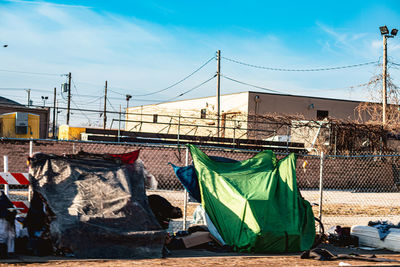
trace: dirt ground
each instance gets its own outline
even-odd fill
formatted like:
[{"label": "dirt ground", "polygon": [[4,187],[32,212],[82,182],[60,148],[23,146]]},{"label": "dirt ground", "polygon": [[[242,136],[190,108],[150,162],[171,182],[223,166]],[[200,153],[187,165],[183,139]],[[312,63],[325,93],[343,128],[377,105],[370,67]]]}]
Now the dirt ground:
[{"label": "dirt ground", "polygon": [[98,266],[102,267],[111,266],[119,266],[123,267],[132,266],[340,266],[344,263],[353,266],[400,266],[400,254],[382,250],[374,251],[364,251],[359,249],[339,248],[328,245],[321,246],[328,249],[335,254],[354,253],[362,255],[368,255],[375,254],[378,259],[387,259],[396,260],[399,262],[375,262],[345,259],[330,261],[319,261],[311,259],[300,259],[300,253],[284,254],[270,254],[262,255],[230,253],[216,253],[204,250],[188,250],[172,251],[170,257],[159,259],[143,259],[121,260],[77,260],[72,258],[48,257],[16,256],[6,260],[0,261],[0,266],[59,266],[61,267],[66,266],[79,267],[77,266],[89,267]]}]

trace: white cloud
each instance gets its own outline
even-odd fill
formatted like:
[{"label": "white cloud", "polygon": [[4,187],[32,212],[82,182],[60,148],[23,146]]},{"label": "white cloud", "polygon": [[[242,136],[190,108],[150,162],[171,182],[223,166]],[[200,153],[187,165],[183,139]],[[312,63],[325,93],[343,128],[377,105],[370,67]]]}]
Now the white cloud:
[{"label": "white cloud", "polygon": [[59,7],[78,8],[91,8],[91,7],[80,5],[73,5],[59,4],[47,2],[41,1],[36,1],[18,0],[6,0],[6,2],[21,4],[28,5],[37,5],[44,6],[42,5],[49,6]]}]

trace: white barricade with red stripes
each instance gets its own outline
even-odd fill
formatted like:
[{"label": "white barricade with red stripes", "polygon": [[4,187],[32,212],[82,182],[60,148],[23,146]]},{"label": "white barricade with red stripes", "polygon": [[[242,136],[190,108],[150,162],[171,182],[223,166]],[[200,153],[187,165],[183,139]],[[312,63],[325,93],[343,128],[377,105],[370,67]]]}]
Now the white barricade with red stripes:
[{"label": "white barricade with red stripes", "polygon": [[0,184],[17,185],[29,185],[30,183],[29,178],[29,174],[27,173],[16,173],[4,172],[0,172]]},{"label": "white barricade with red stripes", "polygon": [[[0,184],[5,185],[30,185],[29,177],[29,173],[16,173],[4,172],[0,172]],[[12,201],[12,202],[16,208],[18,208],[19,212],[23,213],[27,213],[29,205],[29,201]],[[8,195],[8,190],[4,190],[6,191],[6,195]]]},{"label": "white barricade with red stripes", "polygon": [[[29,177],[29,173],[17,173],[8,171],[8,156],[4,154],[4,172],[0,172],[0,184],[4,185],[4,192],[9,198],[9,185],[29,185],[28,190],[28,196],[27,201],[13,201],[11,200],[14,205],[18,210],[19,212],[23,213],[27,213],[29,208],[29,203],[31,199],[31,187]],[[29,147],[29,157],[33,157],[33,142],[31,139]]]}]

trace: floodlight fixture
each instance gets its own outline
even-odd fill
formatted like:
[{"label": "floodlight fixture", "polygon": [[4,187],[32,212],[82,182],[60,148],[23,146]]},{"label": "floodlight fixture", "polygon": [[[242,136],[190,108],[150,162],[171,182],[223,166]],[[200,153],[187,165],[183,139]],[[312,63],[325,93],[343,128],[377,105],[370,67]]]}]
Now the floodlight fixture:
[{"label": "floodlight fixture", "polygon": [[398,32],[398,29],[392,29],[391,31],[391,35],[394,36],[396,36]]},{"label": "floodlight fixture", "polygon": [[389,30],[388,30],[387,26],[382,26],[380,27],[379,28],[382,36],[383,35],[389,34]]},{"label": "floodlight fixture", "polygon": [[128,110],[129,106],[129,101],[132,97],[132,95],[126,94],[127,108]]},{"label": "floodlight fixture", "polygon": [[41,96],[41,97],[43,101],[43,107],[45,107],[46,101],[47,99],[48,101],[48,96]]}]

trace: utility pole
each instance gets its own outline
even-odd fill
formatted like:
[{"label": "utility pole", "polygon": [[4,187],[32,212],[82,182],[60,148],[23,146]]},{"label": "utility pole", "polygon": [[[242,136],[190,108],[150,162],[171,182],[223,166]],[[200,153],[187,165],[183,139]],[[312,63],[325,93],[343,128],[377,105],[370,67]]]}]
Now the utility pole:
[{"label": "utility pole", "polygon": [[31,89],[28,89],[26,90],[28,94],[28,107],[30,107],[30,95]]},{"label": "utility pole", "polygon": [[60,112],[58,109],[59,103],[57,99],[56,106],[56,115],[55,124],[57,125],[59,120],[58,119],[58,115]]},{"label": "utility pole", "polygon": [[70,117],[70,110],[71,94],[71,72],[69,72],[68,77],[68,95],[67,112],[67,125],[69,125]]},{"label": "utility pole", "polygon": [[383,125],[386,125],[386,121],[387,115],[386,117],[387,98],[387,36],[385,35],[383,35],[383,74],[382,78],[383,78],[382,98],[382,103],[383,107],[382,114],[383,118],[382,119]]},{"label": "utility pole", "polygon": [[103,118],[104,120],[103,125],[103,129],[106,129],[107,118],[106,111],[107,95],[107,81],[105,81],[105,87],[104,102],[104,109]]},{"label": "utility pole", "polygon": [[56,86],[54,89],[54,95],[53,99],[54,97],[53,106],[53,132],[52,130],[53,139],[55,139],[56,125]]},{"label": "utility pole", "polygon": [[217,53],[217,84],[216,101],[217,119],[217,137],[221,136],[220,135],[220,61],[221,57],[220,50],[218,50]]}]

